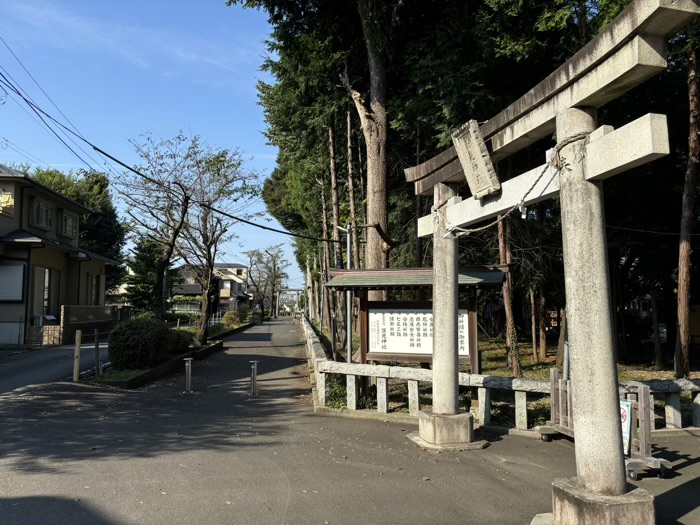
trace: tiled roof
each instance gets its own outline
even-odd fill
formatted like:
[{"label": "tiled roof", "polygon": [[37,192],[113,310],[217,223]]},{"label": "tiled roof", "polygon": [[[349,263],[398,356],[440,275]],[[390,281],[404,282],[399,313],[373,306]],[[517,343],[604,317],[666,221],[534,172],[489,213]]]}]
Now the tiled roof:
[{"label": "tiled roof", "polygon": [[[432,288],[433,280],[433,268],[400,268],[396,269],[358,270],[329,269],[332,278],[324,286],[337,290],[372,289],[382,290],[389,289],[403,289]],[[459,268],[458,282],[460,287],[473,287],[498,286],[502,284],[505,276],[506,267],[473,266],[475,267]]]}]

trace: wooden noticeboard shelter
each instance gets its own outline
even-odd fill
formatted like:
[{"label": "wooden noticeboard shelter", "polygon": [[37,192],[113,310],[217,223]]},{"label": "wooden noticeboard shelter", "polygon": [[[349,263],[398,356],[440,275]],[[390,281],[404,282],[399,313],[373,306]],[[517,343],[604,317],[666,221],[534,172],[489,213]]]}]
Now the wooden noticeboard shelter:
[{"label": "wooden noticeboard shelter", "polygon": [[[367,300],[369,290],[432,290],[433,280],[433,268],[400,268],[396,269],[329,269],[330,279],[325,286],[334,291],[351,291],[360,301],[359,315],[360,345],[360,362],[375,361],[395,361],[432,362],[432,301],[371,301]],[[458,282],[459,290],[470,290],[468,301],[460,305],[459,316],[455,321],[458,325],[459,362],[470,364],[473,373],[480,372],[477,338],[476,289],[502,285],[508,266],[472,266],[459,269]]]}]

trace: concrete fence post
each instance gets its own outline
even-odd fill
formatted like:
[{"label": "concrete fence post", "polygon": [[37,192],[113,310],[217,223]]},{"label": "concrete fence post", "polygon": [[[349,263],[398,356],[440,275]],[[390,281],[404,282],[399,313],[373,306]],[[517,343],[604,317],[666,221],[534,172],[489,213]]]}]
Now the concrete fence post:
[{"label": "concrete fence post", "polygon": [[73,382],[78,382],[80,373],[80,360],[82,337],[82,331],[77,329],[75,337],[75,342],[73,364]]},{"label": "concrete fence post", "polygon": [[378,377],[376,378],[377,398],[377,408],[378,412],[383,413],[388,413],[388,385],[387,378]]},{"label": "concrete fence post", "polygon": [[357,410],[358,398],[358,385],[357,376],[353,375],[347,375],[346,378],[347,404],[347,408],[350,410]]},{"label": "concrete fence post", "polygon": [[527,391],[515,391],[515,417],[516,429],[527,430],[528,425],[527,416]]},{"label": "concrete fence post", "polygon": [[480,387],[478,389],[478,416],[481,426],[489,426],[491,423],[491,414],[490,391],[488,388]]},{"label": "concrete fence post", "polygon": [[316,385],[319,405],[322,407],[326,407],[326,387],[327,379],[325,373],[321,372],[316,374],[317,378]]},{"label": "concrete fence post", "polygon": [[410,415],[417,415],[420,410],[419,391],[419,386],[418,381],[414,380],[408,380],[408,397],[409,411]]},{"label": "concrete fence post", "polygon": [[695,427],[700,427],[700,392],[696,392],[693,397],[692,412],[692,425]]},{"label": "concrete fence post", "polygon": [[680,405],[680,393],[676,392],[670,392],[666,394],[665,405],[665,411],[666,427],[671,428],[678,429],[682,428]]}]

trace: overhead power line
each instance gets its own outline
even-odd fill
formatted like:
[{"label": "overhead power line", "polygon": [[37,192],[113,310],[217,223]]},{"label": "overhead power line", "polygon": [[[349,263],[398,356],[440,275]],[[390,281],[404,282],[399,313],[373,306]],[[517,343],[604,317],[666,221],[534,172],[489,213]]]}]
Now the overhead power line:
[{"label": "overhead power line", "polygon": [[[4,84],[19,96],[36,112],[44,116],[91,147],[98,153],[106,157],[126,169],[151,182],[155,182],[152,178],[135,169],[97,146],[85,138],[66,126],[21,93],[9,83],[1,72],[0,76],[6,80],[0,80],[0,84]],[[327,239],[290,232],[262,225],[234,215],[202,202],[197,202],[198,204],[224,216],[257,228],[289,236],[322,242],[343,242],[332,239]]]},{"label": "overhead power line", "polygon": [[[77,127],[58,106],[36,79],[5,40],[0,35],[0,40],[5,46],[26,73],[56,109],[73,128],[79,137],[83,137]],[[19,90],[23,91],[27,98],[34,102],[28,92],[21,88],[20,84],[11,76],[9,72],[0,66],[0,69],[2,69]],[[99,166],[100,162],[93,158],[74,141],[69,135],[65,136],[93,162]],[[113,167],[104,162],[108,170],[113,172]],[[93,167],[86,163],[91,171],[97,171]],[[76,155],[84,164],[85,162],[80,156]],[[69,146],[68,148],[74,155],[75,153]],[[54,131],[44,122],[45,126]]]}]

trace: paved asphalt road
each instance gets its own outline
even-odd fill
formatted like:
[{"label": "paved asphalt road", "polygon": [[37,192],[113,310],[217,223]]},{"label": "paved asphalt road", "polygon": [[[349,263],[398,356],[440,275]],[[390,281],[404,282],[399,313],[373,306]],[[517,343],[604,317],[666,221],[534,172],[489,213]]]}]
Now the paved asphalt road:
[{"label": "paved asphalt road", "polygon": [[[300,327],[278,320],[229,337],[223,351],[193,365],[194,394],[183,394],[183,374],[177,373],[138,391],[123,391],[80,384],[56,383],[0,396],[0,524],[5,525],[173,525],[394,524],[527,525],[536,513],[551,511],[551,480],[574,475],[574,444],[565,438],[548,443],[521,437],[494,437],[486,450],[437,454],[419,448],[405,437],[416,426],[313,414]],[[700,524],[700,440],[695,437],[657,439],[657,452],[675,463],[671,479],[644,476],[636,484],[656,494],[658,524]],[[259,360],[259,396],[248,396],[250,360]]]},{"label": "paved asphalt road", "polygon": [[[73,355],[74,351],[72,346],[62,346],[51,348],[47,348],[8,356],[0,357],[0,393],[6,393],[21,387],[58,381],[62,381],[72,377],[73,369]],[[94,368],[94,345],[82,345],[81,356],[81,371]],[[107,361],[107,344],[102,342],[100,352],[103,362]]]}]

